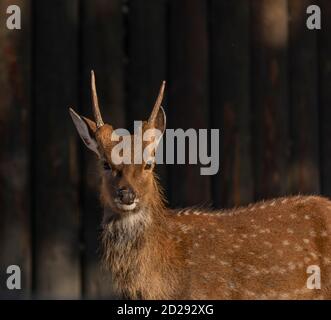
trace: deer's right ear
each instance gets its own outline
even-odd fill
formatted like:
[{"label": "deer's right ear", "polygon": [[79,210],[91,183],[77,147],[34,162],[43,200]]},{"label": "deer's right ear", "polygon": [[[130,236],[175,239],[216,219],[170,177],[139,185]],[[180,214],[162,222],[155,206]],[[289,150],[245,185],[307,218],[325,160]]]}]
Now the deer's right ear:
[{"label": "deer's right ear", "polygon": [[69,110],[71,117],[78,132],[85,145],[91,150],[97,154],[100,159],[100,154],[98,150],[98,146],[96,141],[94,137],[95,137],[95,133],[97,128],[95,122],[89,119],[84,117],[80,117],[72,108],[69,108]]}]

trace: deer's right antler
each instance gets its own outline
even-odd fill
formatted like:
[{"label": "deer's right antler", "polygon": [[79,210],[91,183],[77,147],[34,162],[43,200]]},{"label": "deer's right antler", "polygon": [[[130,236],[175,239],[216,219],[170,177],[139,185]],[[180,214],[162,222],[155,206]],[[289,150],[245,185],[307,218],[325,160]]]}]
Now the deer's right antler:
[{"label": "deer's right antler", "polygon": [[92,95],[93,111],[96,124],[97,128],[103,127],[104,123],[102,119],[98,101],[97,93],[96,88],[94,71],[92,69],[91,74],[91,87]]}]

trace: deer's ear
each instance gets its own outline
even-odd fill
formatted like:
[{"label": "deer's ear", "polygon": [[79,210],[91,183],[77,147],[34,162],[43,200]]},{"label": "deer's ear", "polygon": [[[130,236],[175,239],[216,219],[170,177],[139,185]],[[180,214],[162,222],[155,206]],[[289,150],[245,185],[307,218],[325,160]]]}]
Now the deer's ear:
[{"label": "deer's ear", "polygon": [[69,108],[69,111],[74,124],[81,138],[86,146],[91,150],[97,154],[100,159],[100,154],[98,150],[98,146],[96,141],[94,137],[95,137],[95,133],[97,128],[95,122],[89,119],[84,117],[80,117],[73,109]]}]

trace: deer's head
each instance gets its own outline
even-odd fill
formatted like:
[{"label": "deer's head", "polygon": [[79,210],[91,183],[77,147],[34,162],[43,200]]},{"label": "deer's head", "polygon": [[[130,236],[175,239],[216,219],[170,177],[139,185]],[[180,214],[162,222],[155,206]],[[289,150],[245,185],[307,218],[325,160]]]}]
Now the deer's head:
[{"label": "deer's head", "polygon": [[150,117],[147,121],[143,121],[141,126],[138,131],[143,136],[147,131],[152,132],[156,132],[155,136],[149,134],[149,141],[143,141],[141,146],[143,150],[147,150],[152,144],[153,148],[150,151],[150,157],[143,156],[140,162],[135,160],[136,152],[134,146],[136,135],[130,135],[126,138],[130,137],[130,163],[121,163],[118,158],[117,150],[120,143],[123,148],[122,153],[125,147],[123,136],[118,135],[112,126],[103,122],[99,106],[95,83],[95,78],[92,70],[91,80],[94,121],[79,115],[70,108],[70,114],[77,130],[85,145],[96,154],[101,165],[102,179],[101,198],[105,206],[109,207],[115,213],[119,215],[125,215],[134,213],[152,204],[155,200],[155,196],[158,186],[154,176],[155,156],[155,149],[165,129],[166,123],[166,117],[161,104],[164,92],[165,82],[163,82],[158,96]]}]

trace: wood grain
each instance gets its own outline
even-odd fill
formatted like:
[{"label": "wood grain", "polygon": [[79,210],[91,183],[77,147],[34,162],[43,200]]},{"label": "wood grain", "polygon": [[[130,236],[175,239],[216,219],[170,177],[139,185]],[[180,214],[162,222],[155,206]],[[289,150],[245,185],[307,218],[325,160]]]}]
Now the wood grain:
[{"label": "wood grain", "polygon": [[[208,10],[207,1],[203,0],[185,0],[181,1],[169,1],[169,33],[168,37],[169,49],[169,82],[168,89],[168,128],[176,129],[181,128],[185,130],[190,128],[199,129],[204,129],[209,127],[209,85],[208,80],[209,62],[208,39]],[[169,187],[171,191],[170,197],[172,206],[181,206],[210,203],[211,201],[211,180],[210,176],[204,176],[200,175],[200,165],[172,165],[170,168]]]},{"label": "wood grain", "polygon": [[[30,1],[19,0],[14,3],[20,6],[22,15],[21,30],[10,30],[6,28],[6,20],[8,16],[5,11],[12,1],[2,1],[0,5],[0,19],[1,23],[0,34],[0,131],[1,135],[0,144],[0,264],[0,298],[13,299],[30,298],[32,292],[31,288],[32,282],[31,265],[32,261],[30,205],[30,162],[31,156],[30,151],[31,105],[30,101],[31,79],[31,20]],[[9,276],[6,272],[9,265],[18,265],[21,270],[21,290],[8,290],[6,283]]]},{"label": "wood grain", "polygon": [[249,4],[246,0],[234,1],[227,1],[212,1],[211,8],[210,46],[212,67],[210,71],[211,87],[211,112],[212,128],[220,128],[220,171],[213,179],[213,197],[216,207],[231,207],[237,205],[249,203],[253,199],[254,185],[252,169],[251,138],[250,82],[250,12]]},{"label": "wood grain", "polygon": [[68,111],[68,106],[77,105],[78,91],[78,1],[62,1],[55,2],[35,1],[34,6],[34,109],[34,167],[33,178],[35,182],[34,207],[35,213],[34,257],[36,294],[40,297],[55,298],[80,298],[81,292],[79,223],[78,190],[78,164],[76,136]]}]

